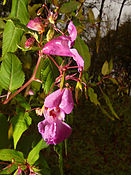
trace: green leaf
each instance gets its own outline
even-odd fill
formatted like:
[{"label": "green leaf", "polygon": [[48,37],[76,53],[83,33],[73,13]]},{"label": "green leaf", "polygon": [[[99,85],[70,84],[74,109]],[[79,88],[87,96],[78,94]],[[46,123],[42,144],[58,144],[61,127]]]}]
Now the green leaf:
[{"label": "green leaf", "polygon": [[103,96],[106,102],[106,103],[114,116],[118,119],[120,119],[114,110],[109,98],[106,94],[102,91]]},{"label": "green leaf", "polygon": [[113,59],[111,59],[109,63],[109,74],[112,70],[113,68]]},{"label": "green leaf", "polygon": [[28,156],[27,161],[28,163],[33,165],[39,158],[39,154],[40,150],[48,147],[48,146],[44,140],[42,138],[37,145],[31,150]]},{"label": "green leaf", "polygon": [[59,72],[58,69],[54,63],[48,58],[46,58],[43,63],[43,66],[41,72],[41,76],[43,83],[43,87],[46,94],[48,94],[48,93],[50,89],[54,83],[56,78],[57,77]]},{"label": "green leaf", "polygon": [[77,8],[79,4],[79,2],[72,0],[74,1],[66,2],[68,3],[63,3],[62,7],[60,8],[60,12],[63,13],[70,13],[76,10],[77,10]]},{"label": "green leaf", "polygon": [[12,159],[17,162],[24,163],[25,163],[24,157],[22,152],[17,151],[12,149],[0,149],[0,160],[5,161],[12,161]]},{"label": "green leaf", "polygon": [[3,33],[4,27],[5,27],[5,23],[1,18],[0,21],[0,34]]},{"label": "green leaf", "polygon": [[[15,27],[15,25],[10,21],[8,21],[5,26],[5,29],[3,35],[3,43],[2,54],[2,58],[4,58],[8,51],[9,52],[15,52],[17,48],[17,43],[18,45],[20,41],[23,34],[23,31]],[[15,17],[19,19],[22,24],[26,25],[28,23],[29,19],[28,10],[27,11],[28,0],[14,0],[12,1],[12,5],[11,14],[10,13],[9,17]]]},{"label": "green leaf", "polygon": [[114,78],[109,77],[109,78],[113,83],[114,84],[118,85],[118,83],[116,79]]},{"label": "green leaf", "polygon": [[23,113],[25,112],[18,112],[18,115],[13,117],[11,121],[13,125],[13,133],[14,145],[14,149],[16,149],[17,144],[21,136],[25,130],[27,130],[30,125],[32,121],[32,120],[27,112]]},{"label": "green leaf", "polygon": [[90,66],[91,62],[91,58],[88,47],[82,39],[78,36],[77,37],[77,38],[75,42],[75,47],[79,53],[82,57],[84,61],[84,70],[86,71]]},{"label": "green leaf", "polygon": [[4,6],[6,4],[6,0],[4,0],[3,3]]},{"label": "green leaf", "polygon": [[16,55],[12,53],[8,53],[3,61],[1,65],[0,74],[0,83],[1,87],[5,89],[6,90],[12,91],[18,88],[22,85],[24,81],[24,77],[25,77],[23,72],[22,70],[22,66],[20,61]]},{"label": "green leaf", "polygon": [[4,168],[1,170],[0,169],[0,174],[4,175],[4,174],[8,175],[6,174],[11,174],[13,172],[18,168],[18,164],[12,164],[11,166],[9,165]]},{"label": "green leaf", "polygon": [[112,120],[114,120],[114,118],[104,109],[101,105],[99,106],[104,115],[105,115]]},{"label": "green leaf", "polygon": [[88,87],[88,94],[90,98],[90,101],[96,105],[100,105],[100,104],[97,98],[97,94],[95,93],[93,88]]},{"label": "green leaf", "polygon": [[107,61],[105,61],[102,67],[102,70],[101,71],[104,76],[108,74],[109,72],[109,65]]}]

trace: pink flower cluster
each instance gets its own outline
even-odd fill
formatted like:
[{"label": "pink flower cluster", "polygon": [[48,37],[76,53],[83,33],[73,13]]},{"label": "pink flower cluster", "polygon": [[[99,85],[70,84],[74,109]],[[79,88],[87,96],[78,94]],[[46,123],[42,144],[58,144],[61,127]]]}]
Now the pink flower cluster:
[{"label": "pink flower cluster", "polygon": [[[45,98],[44,107],[42,112],[43,112],[45,119],[38,124],[38,129],[41,134],[43,138],[47,143],[48,144],[58,144],[69,137],[72,131],[71,127],[69,125],[64,122],[65,118],[65,114],[69,114],[72,112],[74,105],[72,94],[72,92],[70,88],[65,88],[63,89],[61,88],[49,95]],[[75,60],[77,64],[78,70],[81,73],[84,68],[84,61],[75,48],[72,48],[73,45],[77,36],[77,31],[72,21],[71,20],[68,26],[68,31],[69,35],[64,35],[55,38],[45,44],[42,50],[44,54],[49,55],[54,55],[71,57]],[[38,31],[40,35],[44,30],[44,26],[40,18],[34,18],[36,19],[30,21],[27,26],[29,28]],[[25,45],[27,48],[33,45],[34,39],[30,38]]]},{"label": "pink flower cluster", "polygon": [[83,59],[79,54],[75,48],[71,49],[71,47],[72,47],[77,36],[77,31],[71,20],[68,26],[68,30],[69,36],[63,35],[53,39],[46,44],[45,45],[43,49],[43,53],[49,55],[53,55],[64,56],[73,57],[73,58],[76,62],[79,68],[78,69],[79,71],[81,67],[82,68],[84,69],[84,63]]},{"label": "pink flower cluster", "polygon": [[67,124],[64,122],[65,118],[65,113],[68,114],[72,112],[74,105],[71,89],[65,88],[63,90],[59,89],[48,96],[46,98],[44,104],[43,115],[44,113],[45,120],[41,121],[38,125],[38,129],[41,134],[43,138],[46,142],[48,144],[58,144],[69,137],[72,131],[71,127]]}]

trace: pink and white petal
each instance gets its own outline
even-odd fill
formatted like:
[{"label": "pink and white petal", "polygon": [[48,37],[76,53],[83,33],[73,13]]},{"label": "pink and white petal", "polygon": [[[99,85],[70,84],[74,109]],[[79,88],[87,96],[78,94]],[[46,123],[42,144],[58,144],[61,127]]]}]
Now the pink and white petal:
[{"label": "pink and white petal", "polygon": [[45,31],[44,30],[44,26],[41,20],[39,20],[41,19],[37,17],[33,20],[30,20],[28,24],[27,23],[27,27],[33,30],[35,30],[39,32]]},{"label": "pink and white petal", "polygon": [[68,26],[68,32],[72,42],[74,42],[77,36],[77,31],[72,21],[71,20]]},{"label": "pink and white petal", "polygon": [[74,105],[74,103],[71,89],[65,88],[64,93],[63,93],[61,102],[59,106],[66,114],[68,114],[72,112]]},{"label": "pink and white petal", "polygon": [[61,89],[59,89],[55,91],[49,95],[45,98],[44,106],[49,108],[56,107],[60,104],[63,92]]},{"label": "pink and white petal", "polygon": [[54,144],[53,139],[54,141],[56,130],[56,125],[53,121],[53,123],[49,123],[46,119],[44,120],[43,121],[38,123],[38,130],[42,136],[42,137],[47,144]]},{"label": "pink and white petal", "polygon": [[43,53],[49,55],[56,55],[63,56],[67,56],[71,57],[72,55],[71,51],[70,53],[70,48],[71,42],[69,38],[70,37],[64,36],[60,36],[52,40],[45,44],[45,46],[43,48]]},{"label": "pink and white petal", "polygon": [[60,120],[56,120],[56,122],[50,123],[46,120],[43,121],[38,124],[38,129],[41,134],[43,139],[45,140],[47,144],[55,144],[55,145],[60,143],[61,142],[65,139],[67,139],[70,135],[72,131],[72,128],[68,125]]},{"label": "pink and white petal", "polygon": [[[70,49],[71,53],[72,51],[73,57],[73,58],[76,62],[78,66],[83,68],[84,71],[84,61],[82,57],[81,57],[76,49]],[[77,69],[80,71],[80,68]]]}]

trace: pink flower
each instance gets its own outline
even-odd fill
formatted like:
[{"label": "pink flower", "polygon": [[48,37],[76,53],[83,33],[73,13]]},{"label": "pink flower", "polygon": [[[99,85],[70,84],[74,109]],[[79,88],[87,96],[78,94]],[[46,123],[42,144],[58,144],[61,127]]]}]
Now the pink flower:
[{"label": "pink flower", "polygon": [[43,49],[43,53],[49,55],[53,55],[66,56],[73,57],[73,58],[76,62],[79,67],[78,69],[79,71],[81,66],[84,70],[84,63],[83,59],[79,54],[76,49],[71,49],[71,47],[72,47],[77,36],[77,31],[74,25],[73,26],[73,22],[71,21],[68,26],[68,30],[69,36],[63,35],[64,36],[60,36],[56,38],[55,38],[47,43],[45,45]]},{"label": "pink flower", "polygon": [[45,120],[42,121],[38,123],[38,129],[41,134],[43,138],[46,142],[48,144],[55,144],[55,145],[60,143],[61,142],[65,139],[66,139],[70,136],[72,131],[71,127],[61,120],[64,120],[65,116],[65,113],[59,108],[48,108],[44,107],[43,114],[44,112]]},{"label": "pink flower", "polygon": [[31,29],[39,32],[40,33],[42,33],[45,29],[43,24],[40,18],[38,17],[37,16],[34,20],[30,20],[28,24],[27,23],[27,27]]},{"label": "pink flower", "polygon": [[27,49],[31,47],[33,47],[35,40],[35,38],[31,37],[25,42],[25,48],[27,48]]},{"label": "pink flower", "polygon": [[72,95],[71,89],[65,88],[63,90],[59,89],[52,93],[50,95],[45,98],[44,106],[48,108],[57,107],[59,106],[60,110],[61,109],[67,114],[71,113],[72,109],[73,111],[74,103]]}]

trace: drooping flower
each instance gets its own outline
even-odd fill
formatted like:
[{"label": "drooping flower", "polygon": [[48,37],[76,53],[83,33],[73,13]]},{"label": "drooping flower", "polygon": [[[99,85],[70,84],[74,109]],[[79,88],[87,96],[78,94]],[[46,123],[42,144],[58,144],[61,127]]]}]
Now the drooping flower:
[{"label": "drooping flower", "polygon": [[65,113],[59,108],[48,108],[44,107],[43,111],[45,118],[46,119],[38,123],[38,129],[41,134],[43,139],[45,140],[47,144],[58,144],[63,141],[63,140],[68,138],[71,134],[72,130],[70,126],[64,122],[63,121],[65,117]]},{"label": "drooping flower", "polygon": [[62,89],[64,90],[59,89],[52,93],[50,95],[45,98],[45,102],[44,103],[45,107],[50,108],[54,107],[58,107],[58,105],[60,109],[61,109],[67,114],[71,113],[72,109],[73,111],[74,103],[72,95],[71,89],[67,88]]},{"label": "drooping flower", "polygon": [[35,38],[34,37],[30,37],[25,43],[25,48],[28,48],[26,49],[33,47],[35,40]]},{"label": "drooping flower", "polygon": [[31,19],[27,25],[27,27],[31,29],[39,32],[40,33],[42,33],[45,29],[43,24],[40,18],[38,17],[34,18],[32,21]]},{"label": "drooping flower", "polygon": [[84,70],[84,63],[83,59],[79,54],[76,49],[71,49],[71,47],[72,47],[77,36],[77,31],[72,21],[71,21],[68,26],[68,30],[69,36],[64,35],[57,37],[53,39],[47,43],[45,45],[43,48],[43,53],[49,55],[53,55],[66,56],[73,57],[73,58],[76,62],[79,67],[78,69],[79,71],[81,66]]}]

